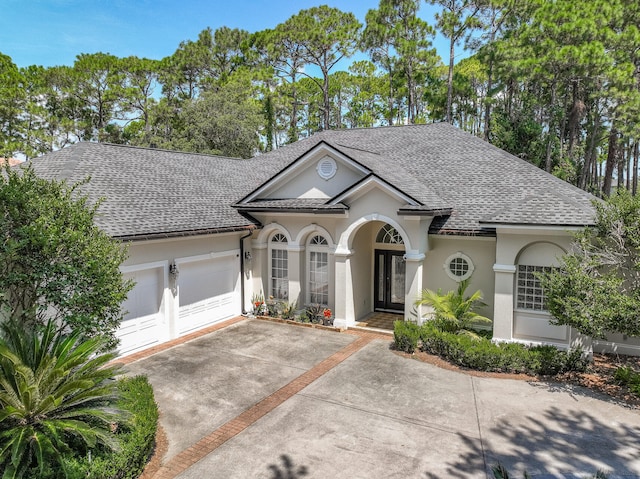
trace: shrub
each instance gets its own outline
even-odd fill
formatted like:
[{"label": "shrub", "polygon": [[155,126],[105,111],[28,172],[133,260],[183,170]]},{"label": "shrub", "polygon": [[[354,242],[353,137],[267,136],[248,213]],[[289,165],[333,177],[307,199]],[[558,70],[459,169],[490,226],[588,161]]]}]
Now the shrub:
[{"label": "shrub", "polygon": [[640,373],[636,372],[631,368],[626,366],[622,366],[617,369],[613,377],[620,383],[628,387],[631,392],[635,394],[640,396]]},{"label": "shrub", "polygon": [[[154,449],[158,418],[158,409],[154,399],[152,387],[145,376],[120,379],[117,384],[121,397],[118,403],[120,409],[131,414],[128,420],[117,423],[116,428],[116,434],[120,443],[120,452],[112,453],[105,449],[95,450],[92,455],[83,457],[72,456],[68,455],[64,459],[69,479],[134,479],[139,477]],[[55,475],[48,476],[37,476],[45,479],[53,479],[59,477]]]},{"label": "shrub", "polygon": [[433,308],[435,316],[433,320],[437,327],[443,331],[454,333],[464,330],[469,331],[469,334],[476,335],[470,328],[475,323],[485,323],[489,324],[493,321],[475,312],[477,308],[486,305],[482,301],[482,294],[479,290],[466,297],[466,290],[469,284],[469,280],[465,279],[459,283],[456,291],[450,291],[444,294],[440,289],[436,292],[427,289],[422,291],[421,296],[415,303],[416,305],[427,305]]},{"label": "shrub", "polygon": [[116,367],[107,366],[114,354],[100,354],[108,339],[101,335],[80,343],[80,331],[68,335],[56,330],[56,324],[50,321],[41,333],[31,330],[25,330],[23,325],[11,320],[1,325],[0,348],[0,465],[6,478],[43,477],[48,471],[66,468],[62,460],[64,454],[83,454],[94,449],[117,450],[119,445],[111,430],[112,423],[126,414],[116,408],[117,391],[112,380],[117,371]]},{"label": "shrub", "polygon": [[459,366],[483,371],[521,373],[541,375],[554,375],[569,371],[578,371],[586,369],[586,362],[580,350],[572,350],[568,352],[561,351],[552,346],[538,346],[530,347],[516,343],[500,343],[496,344],[485,338],[472,338],[465,335],[455,334],[441,331],[433,323],[425,323],[420,330],[420,337],[424,351],[437,355]]},{"label": "shrub", "polygon": [[420,327],[415,323],[403,321],[394,321],[394,338],[395,348],[398,350],[409,353],[413,353],[417,347],[420,336]]}]

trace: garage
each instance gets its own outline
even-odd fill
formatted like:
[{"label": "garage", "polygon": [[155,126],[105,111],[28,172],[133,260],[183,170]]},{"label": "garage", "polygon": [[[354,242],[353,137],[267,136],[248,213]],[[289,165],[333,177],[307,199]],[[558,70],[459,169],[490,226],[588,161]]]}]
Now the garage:
[{"label": "garage", "polygon": [[138,265],[134,267],[123,268],[123,275],[125,279],[134,281],[135,285],[124,302],[122,307],[125,315],[120,327],[115,335],[120,339],[119,350],[120,355],[131,353],[145,348],[164,340],[165,320],[165,309],[163,298],[166,285],[166,276],[165,272],[166,264],[162,262],[150,265]]},{"label": "garage", "polygon": [[239,251],[234,250],[226,252],[176,259],[179,272],[178,281],[178,300],[179,308],[177,330],[178,336],[236,316],[241,313],[240,298],[240,284]]}]

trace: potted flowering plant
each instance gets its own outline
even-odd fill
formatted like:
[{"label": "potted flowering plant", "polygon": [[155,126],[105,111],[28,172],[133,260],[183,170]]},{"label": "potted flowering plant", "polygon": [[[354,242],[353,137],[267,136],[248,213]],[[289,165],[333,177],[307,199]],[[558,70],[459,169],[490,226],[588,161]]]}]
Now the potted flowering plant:
[{"label": "potted flowering plant", "polygon": [[263,314],[264,307],[265,301],[262,292],[258,294],[254,294],[252,297],[252,309],[251,313],[253,316],[257,316]]},{"label": "potted flowering plant", "polygon": [[327,308],[326,307],[323,311],[323,324],[326,326],[332,326],[333,324],[332,313],[331,309]]}]

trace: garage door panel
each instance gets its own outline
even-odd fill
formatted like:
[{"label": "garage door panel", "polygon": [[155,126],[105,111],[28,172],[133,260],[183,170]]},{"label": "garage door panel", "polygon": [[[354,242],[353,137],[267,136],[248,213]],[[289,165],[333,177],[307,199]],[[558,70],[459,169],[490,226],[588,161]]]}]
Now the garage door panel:
[{"label": "garage door panel", "polygon": [[239,273],[239,265],[234,255],[229,257],[217,258],[185,263],[180,265],[179,288],[179,335],[234,316],[239,314],[239,296],[237,285]]},{"label": "garage door panel", "polygon": [[160,267],[145,269],[123,274],[126,279],[131,279],[136,283],[121,307],[126,313],[116,334],[120,340],[119,349],[120,354],[125,354],[148,347],[161,341],[162,327],[164,320],[162,301],[164,288],[164,269]]}]

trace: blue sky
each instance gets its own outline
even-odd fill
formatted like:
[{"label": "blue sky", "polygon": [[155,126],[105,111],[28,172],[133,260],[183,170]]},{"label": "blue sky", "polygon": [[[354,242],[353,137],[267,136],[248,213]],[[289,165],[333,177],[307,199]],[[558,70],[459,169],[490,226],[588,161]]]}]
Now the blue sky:
[{"label": "blue sky", "polygon": [[[9,55],[20,68],[35,64],[45,66],[72,65],[77,54],[84,53],[106,52],[121,57],[133,55],[155,59],[160,59],[173,53],[182,40],[195,40],[199,32],[208,27],[215,29],[222,26],[244,29],[253,32],[274,27],[302,9],[309,8],[324,3],[354,13],[362,23],[367,11],[378,6],[378,0],[234,0],[0,0],[0,53]],[[448,47],[444,38],[438,37],[434,44],[443,58],[448,57]],[[432,25],[434,8],[424,3],[420,15]]]}]

